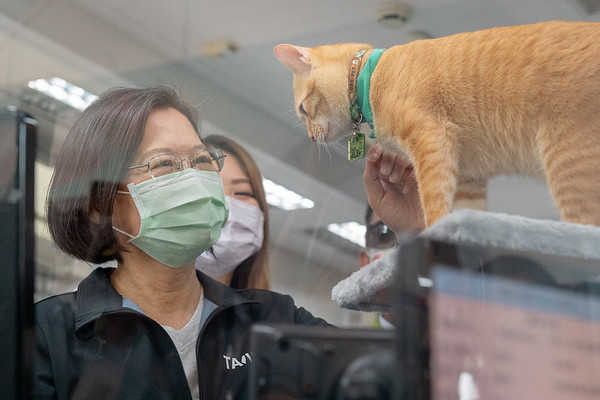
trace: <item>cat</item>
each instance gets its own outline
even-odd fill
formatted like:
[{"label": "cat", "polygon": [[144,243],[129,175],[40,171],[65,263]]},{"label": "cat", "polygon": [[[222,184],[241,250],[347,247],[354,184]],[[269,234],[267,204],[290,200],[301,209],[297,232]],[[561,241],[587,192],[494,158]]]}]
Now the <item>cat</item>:
[{"label": "cat", "polygon": [[[413,164],[426,226],[431,225],[455,208],[487,209],[487,183],[489,178],[499,175],[519,175],[545,178],[552,198],[563,221],[600,226],[600,23],[549,21],[535,24],[494,28],[433,39],[419,40],[384,50],[370,78],[370,90],[366,104],[370,104],[376,140],[405,154]],[[298,116],[307,126],[309,137],[314,141],[328,144],[350,136],[354,127],[348,90],[355,76],[350,74],[351,63],[358,51],[367,50],[358,64],[364,66],[375,51],[369,44],[343,43],[308,48],[286,44],[276,45],[274,55],[292,71],[295,103]]]}]

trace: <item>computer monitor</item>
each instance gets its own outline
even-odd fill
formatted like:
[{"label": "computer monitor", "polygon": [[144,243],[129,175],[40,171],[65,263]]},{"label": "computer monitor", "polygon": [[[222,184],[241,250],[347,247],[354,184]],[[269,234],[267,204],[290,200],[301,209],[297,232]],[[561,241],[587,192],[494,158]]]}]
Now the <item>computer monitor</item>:
[{"label": "computer monitor", "polygon": [[395,324],[398,328],[399,361],[404,369],[409,368],[419,371],[407,399],[499,399],[590,400],[600,398],[600,297],[598,282],[600,278],[600,260],[581,259],[505,249],[443,242],[410,236],[403,241],[398,258]]},{"label": "computer monitor", "polygon": [[36,122],[30,115],[11,107],[0,108],[0,364],[0,399],[32,399],[31,389],[32,385],[34,342],[33,333],[34,247],[34,166],[36,147]]}]

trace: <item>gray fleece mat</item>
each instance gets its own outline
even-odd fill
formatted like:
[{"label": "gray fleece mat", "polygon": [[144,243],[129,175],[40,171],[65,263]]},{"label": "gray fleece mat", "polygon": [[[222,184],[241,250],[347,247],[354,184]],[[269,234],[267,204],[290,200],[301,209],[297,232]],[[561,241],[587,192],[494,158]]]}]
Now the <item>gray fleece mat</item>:
[{"label": "gray fleece mat", "polygon": [[[489,246],[585,259],[598,259],[600,264],[600,227],[548,220],[534,219],[520,216],[472,210],[458,210],[449,214],[419,234],[427,238],[462,244]],[[365,266],[338,283],[332,290],[332,300],[342,308],[365,311],[389,311],[389,307],[386,303],[386,291],[392,281],[398,250],[395,249],[386,253],[379,259]]]}]

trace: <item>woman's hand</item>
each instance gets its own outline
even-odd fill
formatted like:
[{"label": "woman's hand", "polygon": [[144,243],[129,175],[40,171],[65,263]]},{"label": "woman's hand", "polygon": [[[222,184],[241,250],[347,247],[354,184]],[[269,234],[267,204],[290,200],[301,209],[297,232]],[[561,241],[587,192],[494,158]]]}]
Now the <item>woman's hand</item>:
[{"label": "woman's hand", "polygon": [[365,170],[363,176],[369,204],[374,211],[391,230],[398,234],[404,230],[421,231],[425,226],[420,201],[417,184],[411,163],[400,154],[385,151],[380,144],[374,144],[368,151]]}]

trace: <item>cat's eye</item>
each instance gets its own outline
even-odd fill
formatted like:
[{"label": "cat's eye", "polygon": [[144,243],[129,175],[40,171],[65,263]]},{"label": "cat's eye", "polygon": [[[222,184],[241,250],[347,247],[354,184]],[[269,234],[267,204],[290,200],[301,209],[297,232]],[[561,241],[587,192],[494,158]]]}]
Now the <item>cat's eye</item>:
[{"label": "cat's eye", "polygon": [[298,108],[300,113],[301,114],[306,116],[307,114],[307,113],[303,105],[304,104],[300,104]]}]

